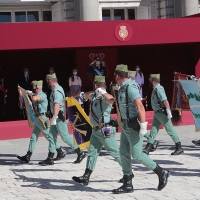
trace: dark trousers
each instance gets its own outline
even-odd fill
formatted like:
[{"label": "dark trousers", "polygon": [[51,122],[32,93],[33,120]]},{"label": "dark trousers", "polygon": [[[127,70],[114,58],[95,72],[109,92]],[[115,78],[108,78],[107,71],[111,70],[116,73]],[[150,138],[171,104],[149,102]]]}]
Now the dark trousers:
[{"label": "dark trousers", "polygon": [[4,107],[2,106],[0,106],[0,121],[3,121],[4,119]]}]

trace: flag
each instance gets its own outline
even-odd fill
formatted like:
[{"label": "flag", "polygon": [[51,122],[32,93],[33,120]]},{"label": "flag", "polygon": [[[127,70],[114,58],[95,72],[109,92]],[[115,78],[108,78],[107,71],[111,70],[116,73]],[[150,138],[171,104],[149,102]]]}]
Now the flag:
[{"label": "flag", "polygon": [[179,108],[183,110],[189,110],[190,108],[189,103],[187,99],[186,95],[179,82],[179,80],[186,80],[188,79],[188,75],[179,73],[177,72],[175,72],[174,75],[174,84],[173,93],[172,106],[172,110],[175,109]]},{"label": "flag", "polygon": [[194,121],[195,121],[196,131],[200,131],[200,81],[198,80],[179,80],[180,83],[187,97],[187,99],[189,103],[190,109],[193,115]]},{"label": "flag", "polygon": [[73,131],[74,140],[75,144],[77,144],[81,150],[89,147],[90,143],[90,139],[92,132],[92,126],[90,122],[89,118],[86,114],[83,109],[78,102],[74,97],[68,97],[66,98],[67,104],[67,109],[69,122]]},{"label": "flag", "polygon": [[26,90],[25,90],[19,86],[18,85],[18,89],[20,96],[21,98],[22,96],[25,105],[26,115],[27,115],[29,127],[32,128],[34,125],[34,113],[31,100],[29,98],[27,94],[26,95]]}]

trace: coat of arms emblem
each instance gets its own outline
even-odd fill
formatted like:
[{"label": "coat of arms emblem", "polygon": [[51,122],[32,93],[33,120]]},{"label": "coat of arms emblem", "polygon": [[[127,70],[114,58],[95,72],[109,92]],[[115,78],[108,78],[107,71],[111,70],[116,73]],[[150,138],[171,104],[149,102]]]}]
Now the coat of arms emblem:
[{"label": "coat of arms emblem", "polygon": [[120,26],[119,35],[123,40],[128,36],[128,29],[127,31],[126,26]]},{"label": "coat of arms emblem", "polygon": [[108,68],[104,60],[105,56],[105,54],[103,53],[92,53],[89,55],[89,59],[90,58],[92,62],[88,65],[86,71],[89,78],[89,79],[93,81],[95,76],[95,75],[100,76],[107,76],[108,74]]}]

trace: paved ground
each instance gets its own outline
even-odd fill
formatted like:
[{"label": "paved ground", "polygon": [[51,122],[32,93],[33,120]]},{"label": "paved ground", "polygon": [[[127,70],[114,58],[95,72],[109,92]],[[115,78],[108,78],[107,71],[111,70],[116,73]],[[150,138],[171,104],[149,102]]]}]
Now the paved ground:
[{"label": "paved ground", "polygon": [[[82,175],[84,172],[86,159],[80,164],[72,164],[77,155],[69,149],[62,141],[60,142],[68,153],[67,157],[54,165],[42,167],[37,165],[38,161],[47,157],[47,148],[48,144],[44,138],[39,138],[37,146],[31,161],[29,164],[21,164],[16,158],[16,154],[24,155],[27,150],[29,139],[24,139],[0,141],[0,200],[24,200],[28,199],[33,200],[44,199],[49,200],[53,199],[64,200],[82,200],[99,199],[105,200],[114,199],[159,200],[170,200],[174,199],[179,200],[200,200],[200,148],[190,142],[195,138],[200,138],[200,133],[195,131],[195,126],[184,126],[176,128],[180,137],[185,151],[185,155],[175,156],[170,155],[174,148],[171,138],[166,134],[165,130],[161,130],[157,138],[160,142],[160,145],[156,152],[152,153],[151,157],[163,167],[169,169],[171,173],[168,184],[162,191],[157,191],[158,179],[156,175],[145,167],[133,161],[133,168],[135,176],[133,180],[134,189],[134,193],[119,195],[115,195],[111,193],[112,189],[118,188],[121,184],[116,182],[123,176],[120,167],[104,149],[98,159],[96,168],[91,177],[90,184],[86,187],[76,183],[70,178],[75,175]],[[120,134],[115,134],[118,142]]]}]

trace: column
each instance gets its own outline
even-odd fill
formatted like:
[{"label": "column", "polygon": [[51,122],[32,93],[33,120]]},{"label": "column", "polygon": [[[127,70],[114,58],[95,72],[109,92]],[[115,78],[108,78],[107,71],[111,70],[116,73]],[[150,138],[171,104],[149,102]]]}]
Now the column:
[{"label": "column", "polygon": [[199,5],[198,0],[182,0],[183,10],[182,16],[194,15],[195,14],[199,13]]},{"label": "column", "polygon": [[83,21],[99,21],[100,19],[99,5],[99,1],[97,0],[81,0],[80,3],[80,20]]}]

